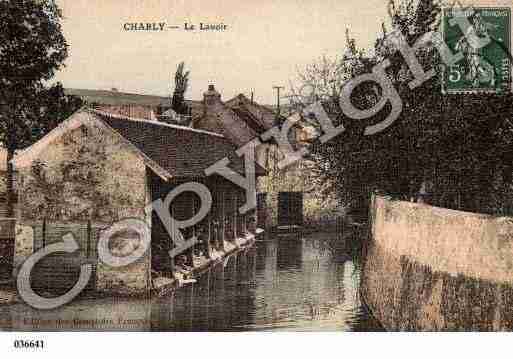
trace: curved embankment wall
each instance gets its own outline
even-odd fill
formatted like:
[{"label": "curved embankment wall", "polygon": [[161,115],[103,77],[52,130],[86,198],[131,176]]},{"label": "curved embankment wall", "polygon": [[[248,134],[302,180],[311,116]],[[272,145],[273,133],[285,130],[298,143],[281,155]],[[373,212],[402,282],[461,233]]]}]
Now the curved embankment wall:
[{"label": "curved embankment wall", "polygon": [[362,278],[362,293],[373,314],[387,330],[449,330],[488,331],[513,330],[513,218],[501,218],[434,207],[422,204],[389,200],[385,197],[375,196],[373,200],[371,215],[371,235],[366,246],[365,260]]}]

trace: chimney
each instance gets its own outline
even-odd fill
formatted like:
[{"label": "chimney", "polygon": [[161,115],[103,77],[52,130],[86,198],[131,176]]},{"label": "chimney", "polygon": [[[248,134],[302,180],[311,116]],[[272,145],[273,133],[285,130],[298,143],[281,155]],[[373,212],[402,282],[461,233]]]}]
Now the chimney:
[{"label": "chimney", "polygon": [[208,111],[208,109],[213,107],[217,104],[221,102],[221,96],[219,92],[217,92],[213,84],[208,85],[208,89],[204,94],[204,99],[203,103],[204,115],[206,115]]},{"label": "chimney", "polygon": [[214,104],[221,99],[221,95],[216,90],[213,84],[210,84],[208,87],[208,91],[204,93],[204,100],[206,105],[212,105]]}]

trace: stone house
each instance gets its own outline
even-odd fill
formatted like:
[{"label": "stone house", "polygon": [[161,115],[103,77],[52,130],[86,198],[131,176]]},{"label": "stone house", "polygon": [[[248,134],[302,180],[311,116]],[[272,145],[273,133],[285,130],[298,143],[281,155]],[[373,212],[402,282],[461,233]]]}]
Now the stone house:
[{"label": "stone house", "polygon": [[[279,169],[277,163],[284,157],[275,142],[270,139],[257,148],[257,162],[267,170],[267,176],[259,178],[257,185],[260,213],[259,217],[261,224],[273,227],[278,225],[279,208],[288,208],[287,201],[290,195],[298,194],[301,199],[301,216],[308,222],[319,222],[326,218],[339,216],[337,202],[334,195],[326,196],[320,195],[321,190],[315,180],[315,164],[307,159],[302,159],[284,169]],[[262,105],[242,94],[236,96],[226,101],[222,101],[221,95],[211,84],[201,100],[185,100],[190,110],[190,120],[177,122],[191,127],[221,134],[239,147],[272,128],[277,121],[277,114],[270,107]],[[107,112],[139,118],[169,122],[167,112],[171,105],[169,97],[129,94],[115,91],[85,90],[67,89],[68,93],[80,97],[87,103]],[[307,146],[312,134],[312,128],[298,114],[290,114],[296,124],[291,131],[290,140],[300,146]],[[279,122],[283,122],[286,117],[280,117]],[[280,205],[281,200],[286,205]]]},{"label": "stone house", "polygon": [[[174,246],[155,211],[147,210],[147,206],[155,200],[162,199],[172,190],[182,183],[193,181],[201,183],[208,187],[213,197],[213,206],[207,218],[194,227],[185,229],[184,239],[201,236],[201,243],[186,253],[189,267],[193,267],[236,245],[239,238],[245,237],[256,229],[251,224],[256,221],[254,212],[239,214],[237,209],[245,200],[245,192],[232,183],[217,176],[206,176],[204,170],[223,158],[228,157],[234,170],[244,174],[244,160],[235,154],[236,148],[231,141],[220,134],[143,119],[136,119],[101,111],[84,108],[78,111],[39,141],[16,155],[14,163],[20,179],[18,195],[22,222],[34,223],[44,219],[49,222],[80,223],[88,221],[95,223],[111,223],[127,218],[136,218],[145,221],[151,228],[151,249],[141,260],[125,268],[113,269],[96,262],[97,288],[107,291],[145,291],[152,287],[151,280],[157,277],[174,277],[174,264],[168,253]],[[172,202],[170,210],[175,219],[190,219],[198,208],[198,199],[194,193],[187,192],[180,195]],[[257,176],[265,175],[263,169],[257,167]],[[125,240],[131,240],[135,237],[131,234],[126,236]]]},{"label": "stone house", "polygon": [[[325,197],[320,195],[321,190],[317,186],[315,178],[315,164],[307,158],[303,158],[284,168],[278,168],[278,163],[284,157],[275,140],[271,139],[257,147],[256,159],[259,164],[267,170],[267,176],[260,178],[257,185],[259,208],[259,220],[265,219],[265,225],[273,227],[279,225],[279,211],[286,213],[280,217],[287,217],[287,212],[301,212],[292,217],[299,217],[296,222],[317,222],[329,217],[333,218],[339,215],[336,200],[334,196]],[[192,127],[206,130],[222,134],[240,147],[253,139],[259,137],[278,123],[282,123],[287,119],[277,116],[276,112],[265,106],[259,104],[242,94],[223,102],[220,94],[212,84],[204,94],[202,116],[196,115],[192,122]],[[289,140],[296,148],[309,146],[309,140],[315,135],[315,130],[304,121],[302,117],[292,113],[290,119],[295,125],[290,131]],[[293,198],[297,198],[296,203],[288,203]]]}]

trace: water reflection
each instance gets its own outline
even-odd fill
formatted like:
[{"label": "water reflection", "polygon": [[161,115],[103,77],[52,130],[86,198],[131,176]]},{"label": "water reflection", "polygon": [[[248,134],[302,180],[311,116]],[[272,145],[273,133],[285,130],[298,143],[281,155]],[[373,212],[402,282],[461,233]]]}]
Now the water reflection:
[{"label": "water reflection", "polygon": [[343,240],[332,234],[316,234],[300,236],[273,236],[258,242],[257,246],[244,253],[232,256],[200,277],[197,283],[180,289],[165,297],[148,300],[110,299],[80,300],[62,308],[50,311],[36,311],[22,304],[0,308],[0,326],[7,330],[128,330],[185,331],[310,330],[378,330],[377,324],[369,318],[360,301],[358,289],[359,281],[359,268]]}]

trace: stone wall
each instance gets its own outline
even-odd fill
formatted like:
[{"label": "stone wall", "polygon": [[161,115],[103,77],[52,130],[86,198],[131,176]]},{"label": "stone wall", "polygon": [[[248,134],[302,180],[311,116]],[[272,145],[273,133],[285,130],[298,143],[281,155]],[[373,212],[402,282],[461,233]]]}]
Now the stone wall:
[{"label": "stone wall", "polygon": [[267,211],[267,226],[274,227],[278,225],[278,196],[280,192],[303,192],[303,212],[305,225],[316,225],[328,220],[333,220],[342,215],[338,202],[334,193],[325,196],[323,192],[323,185],[318,182],[318,177],[314,169],[314,164],[307,160],[302,159],[284,169],[279,169],[277,164],[282,155],[276,146],[270,146],[269,160],[261,158],[265,155],[259,154],[258,160],[268,171],[267,175],[258,179],[257,186],[257,191],[261,193],[267,193],[266,199]]},{"label": "stone wall", "polygon": [[362,279],[362,294],[376,318],[389,330],[513,330],[513,250],[513,218],[500,218],[433,207],[421,204],[388,200],[383,197],[375,197],[372,206],[372,234],[367,244]]},{"label": "stone wall", "polygon": [[[144,210],[148,200],[146,177],[146,168],[142,159],[127,147],[123,141],[109,133],[95,122],[91,122],[66,132],[43,150],[27,167],[19,169],[21,179],[19,197],[21,217],[20,224],[39,223],[45,218],[50,222],[85,224],[89,220],[96,222],[109,224],[125,218],[136,218],[148,220]],[[103,291],[127,294],[133,294],[149,290],[150,259],[149,252],[145,258],[132,266],[121,268],[111,268],[99,263],[97,269],[97,288]],[[32,236],[23,234],[27,227],[19,227],[16,246],[16,268],[27,255],[28,248],[32,248]]]},{"label": "stone wall", "polygon": [[129,151],[124,143],[92,123],[69,131],[45,148],[29,166],[20,169],[19,199],[22,220],[36,220],[44,218],[62,221],[81,221],[110,222],[126,217],[135,217],[144,218],[145,192],[145,164],[136,154]]},{"label": "stone wall", "polygon": [[15,229],[15,247],[13,265],[13,274],[15,278],[20,268],[23,263],[34,251],[34,231],[33,227],[25,225],[18,223]]}]

